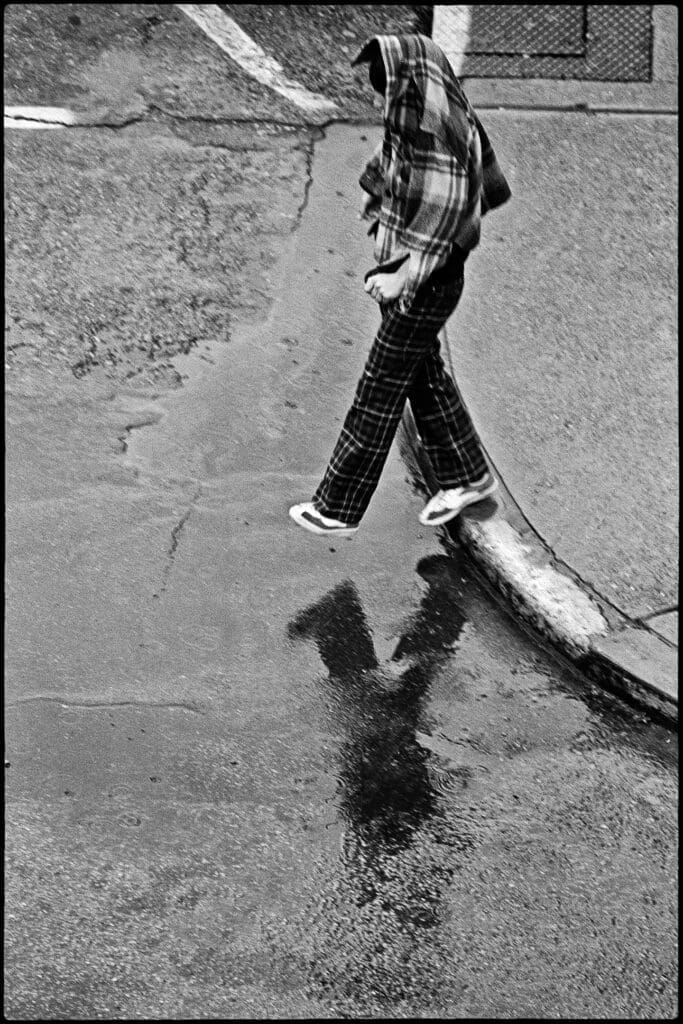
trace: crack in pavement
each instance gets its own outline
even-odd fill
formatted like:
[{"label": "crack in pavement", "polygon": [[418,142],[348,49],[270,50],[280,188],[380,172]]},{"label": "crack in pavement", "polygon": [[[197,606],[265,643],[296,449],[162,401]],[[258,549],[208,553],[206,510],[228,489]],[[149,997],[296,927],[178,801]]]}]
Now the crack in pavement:
[{"label": "crack in pavement", "polygon": [[189,185],[192,195],[196,197],[197,202],[202,212],[202,218],[205,227],[209,227],[211,219],[208,203],[202,193],[205,188],[209,185],[210,179],[210,172],[206,170],[199,173],[197,177],[190,181]]},{"label": "crack in pavement", "polygon": [[291,232],[293,234],[300,228],[304,213],[308,205],[310,192],[313,182],[313,165],[316,144],[322,141],[326,138],[326,131],[322,128],[318,128],[309,132],[305,147],[305,172],[304,193],[302,201],[299,205],[294,220]]},{"label": "crack in pavement", "polygon": [[171,542],[167,552],[166,561],[162,571],[162,582],[158,592],[154,593],[153,597],[159,599],[166,590],[168,581],[174,562],[179,543],[180,536],[185,526],[192,514],[196,504],[202,494],[202,488],[199,484],[197,489],[191,500],[189,507],[183,514],[171,531]]},{"label": "crack in pavement", "polygon": [[195,123],[211,125],[257,125],[279,129],[287,129],[297,131],[312,131],[323,130],[335,124],[365,125],[368,120],[354,118],[353,116],[327,117],[322,120],[312,120],[304,116],[299,120],[289,120],[267,116],[216,115],[186,114],[171,111],[156,103],[147,103],[141,111],[122,116],[120,120],[106,120],[104,113],[101,118],[96,115],[89,120],[87,114],[71,116],[80,119],[69,122],[65,120],[59,121],[45,117],[23,115],[19,119],[5,113],[6,121],[19,120],[63,129],[102,128],[118,130],[140,123],[154,115],[184,123]]},{"label": "crack in pavement", "polygon": [[678,603],[657,610],[642,617],[641,621],[647,622],[654,618],[679,611]]},{"label": "crack in pavement", "polygon": [[132,421],[124,426],[124,433],[118,435],[117,439],[121,445],[121,452],[126,453],[128,449],[130,435],[133,431],[158,424],[163,418],[163,413],[150,412],[141,418]]},{"label": "crack in pavement", "polygon": [[655,636],[668,647],[678,649],[678,643],[672,640],[658,629],[659,624],[657,620],[666,616],[678,613],[678,605],[674,604],[657,610],[634,620],[634,625]]}]

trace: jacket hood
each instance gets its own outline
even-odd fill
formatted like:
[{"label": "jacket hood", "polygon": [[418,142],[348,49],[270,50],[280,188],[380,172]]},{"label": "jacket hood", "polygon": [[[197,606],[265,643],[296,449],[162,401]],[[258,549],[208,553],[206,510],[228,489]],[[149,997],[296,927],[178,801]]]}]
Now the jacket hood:
[{"label": "jacket hood", "polygon": [[384,109],[385,125],[396,130],[419,130],[440,138],[456,155],[460,155],[467,136],[468,124],[473,124],[473,111],[445,54],[430,38],[418,34],[405,35],[378,35],[370,38],[353,61],[353,65],[369,61],[378,46],[383,59],[387,80]]}]

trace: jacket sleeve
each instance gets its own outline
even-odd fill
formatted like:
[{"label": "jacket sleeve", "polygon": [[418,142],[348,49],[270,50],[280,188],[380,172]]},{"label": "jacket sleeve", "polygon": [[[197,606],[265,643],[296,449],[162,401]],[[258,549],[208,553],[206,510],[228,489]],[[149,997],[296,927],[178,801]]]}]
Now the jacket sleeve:
[{"label": "jacket sleeve", "polygon": [[374,199],[365,210],[365,219],[372,222],[368,232],[369,236],[376,237],[379,226],[378,216],[381,205],[385,184],[385,178],[382,168],[381,162],[382,144],[380,143],[372,157],[366,166],[359,179],[359,183],[362,189]]},{"label": "jacket sleeve", "polygon": [[435,150],[415,152],[411,161],[406,202],[407,217],[399,240],[411,253],[409,276],[400,300],[400,308],[405,312],[412,302],[416,292],[448,255],[460,225],[470,209],[470,187],[468,169],[462,166],[452,154]]}]

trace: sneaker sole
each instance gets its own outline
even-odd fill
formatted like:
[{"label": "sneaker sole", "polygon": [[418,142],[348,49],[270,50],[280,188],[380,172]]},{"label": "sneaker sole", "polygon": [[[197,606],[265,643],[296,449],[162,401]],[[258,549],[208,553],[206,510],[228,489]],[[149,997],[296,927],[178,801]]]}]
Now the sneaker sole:
[{"label": "sneaker sole", "polygon": [[321,536],[348,536],[356,533],[359,527],[349,527],[329,528],[321,527],[312,521],[306,518],[304,514],[289,509],[289,514],[295,523],[309,532]]},{"label": "sneaker sole", "polygon": [[457,509],[446,511],[437,518],[424,519],[420,513],[419,520],[422,525],[435,527],[443,524],[455,518],[468,506],[484,500],[495,492],[498,488],[498,483],[495,481],[485,489],[475,493],[471,496],[463,501]]}]

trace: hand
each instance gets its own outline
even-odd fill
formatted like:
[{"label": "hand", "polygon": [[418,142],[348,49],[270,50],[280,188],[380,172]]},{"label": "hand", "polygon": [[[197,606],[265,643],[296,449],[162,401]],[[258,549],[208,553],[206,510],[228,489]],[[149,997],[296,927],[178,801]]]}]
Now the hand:
[{"label": "hand", "polygon": [[400,296],[404,288],[406,277],[406,272],[402,266],[396,272],[388,274],[376,274],[369,278],[365,285],[365,289],[368,294],[379,303],[385,303],[392,302]]},{"label": "hand", "polygon": [[379,210],[381,203],[380,199],[368,193],[364,192],[359,215],[359,220],[372,220]]}]

